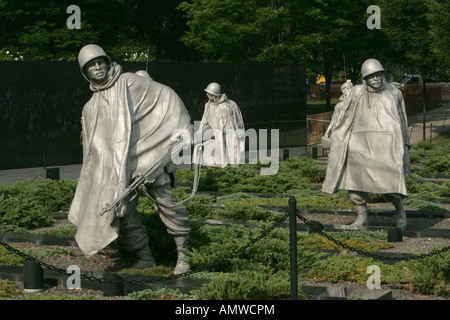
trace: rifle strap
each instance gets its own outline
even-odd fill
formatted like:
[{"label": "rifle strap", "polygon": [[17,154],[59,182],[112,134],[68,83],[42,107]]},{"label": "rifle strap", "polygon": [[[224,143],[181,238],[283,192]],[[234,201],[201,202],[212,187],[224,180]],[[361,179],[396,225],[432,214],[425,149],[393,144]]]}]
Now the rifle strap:
[{"label": "rifle strap", "polygon": [[145,185],[141,184],[139,187],[143,192],[146,197],[156,204],[167,208],[172,208],[183,204],[188,201],[192,200],[195,196],[197,192],[200,178],[200,170],[201,164],[199,163],[195,163],[194,168],[194,178],[192,191],[190,196],[187,198],[175,204],[169,204],[159,201],[155,199],[149,194]]}]

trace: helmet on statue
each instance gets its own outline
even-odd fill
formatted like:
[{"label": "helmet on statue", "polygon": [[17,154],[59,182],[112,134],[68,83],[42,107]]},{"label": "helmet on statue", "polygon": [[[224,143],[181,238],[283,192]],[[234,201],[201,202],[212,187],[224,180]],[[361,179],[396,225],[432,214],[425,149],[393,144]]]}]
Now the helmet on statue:
[{"label": "helmet on statue", "polygon": [[221,86],[217,83],[213,82],[209,84],[205,90],[204,88],[205,92],[206,92],[212,95],[216,96],[220,96],[221,94]]},{"label": "helmet on statue", "polygon": [[111,59],[100,46],[93,44],[88,44],[81,49],[78,55],[78,62],[81,70],[83,73],[83,69],[86,64],[93,59],[101,57],[105,58],[108,62],[108,64],[111,64]]},{"label": "helmet on statue", "polygon": [[385,71],[383,67],[379,61],[375,59],[368,59],[362,64],[361,71],[362,77],[363,79],[367,77],[367,76],[377,72],[383,72]]}]

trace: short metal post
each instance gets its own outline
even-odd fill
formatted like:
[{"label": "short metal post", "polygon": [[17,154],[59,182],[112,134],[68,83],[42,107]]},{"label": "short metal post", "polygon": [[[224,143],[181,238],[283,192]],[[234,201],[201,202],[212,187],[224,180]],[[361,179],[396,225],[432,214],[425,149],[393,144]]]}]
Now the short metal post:
[{"label": "short metal post", "polygon": [[292,195],[289,199],[289,218],[290,240],[290,271],[291,293],[291,300],[298,300],[298,286],[297,265],[297,227],[296,210],[297,212],[296,205],[296,199]]},{"label": "short metal post", "polygon": [[108,297],[111,296],[123,296],[124,294],[124,279],[118,275],[114,273],[104,273],[104,280],[105,280],[103,288],[103,295]]},{"label": "short metal post", "polygon": [[403,234],[401,229],[399,228],[391,228],[393,229],[388,229],[388,242],[402,242],[402,238]]},{"label": "short metal post", "polygon": [[24,284],[24,291],[28,293],[36,293],[44,290],[44,281],[43,270],[41,266],[37,263],[32,261],[25,261],[23,266]]},{"label": "short metal post", "polygon": [[432,134],[433,136],[432,132],[433,128],[433,124],[431,122],[430,125],[430,143],[432,143]]},{"label": "short metal post", "polygon": [[445,124],[447,116],[447,112],[446,112],[443,123],[442,127],[441,132],[443,132],[445,128]]}]

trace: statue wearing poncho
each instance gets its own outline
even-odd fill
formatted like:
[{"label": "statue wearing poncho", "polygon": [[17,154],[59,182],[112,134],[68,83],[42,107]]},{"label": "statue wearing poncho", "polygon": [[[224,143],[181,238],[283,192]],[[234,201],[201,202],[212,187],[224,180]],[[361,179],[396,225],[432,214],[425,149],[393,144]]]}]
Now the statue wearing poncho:
[{"label": "statue wearing poncho", "polygon": [[348,190],[350,199],[356,206],[359,215],[353,226],[360,227],[367,223],[367,211],[366,206],[368,193],[384,194],[394,205],[398,216],[396,224],[401,229],[406,228],[406,216],[403,208],[402,199],[407,196],[406,179],[406,174],[410,174],[409,149],[410,145],[404,101],[402,94],[396,87],[384,82],[384,70],[379,62],[374,59],[368,59],[363,65],[362,70],[364,84],[354,86],[348,98],[345,102],[337,124],[331,135],[331,147],[329,155],[326,176],[322,189],[325,193],[333,193],[338,189]]},{"label": "statue wearing poncho", "polygon": [[[149,179],[154,180],[149,189],[155,199],[162,199],[167,203],[176,203],[171,192],[167,169],[171,164],[170,154],[174,143],[171,138],[173,132],[182,129],[190,130],[190,117],[182,101],[171,88],[132,73],[123,73],[120,65],[112,63],[109,68],[107,81],[99,85],[91,81],[92,98],[85,105],[82,113],[83,163],[79,180],[69,214],[69,220],[77,226],[76,240],[80,248],[86,256],[90,257],[105,247],[121,233],[125,244],[130,251],[135,251],[142,260],[152,260],[150,265],[155,264],[148,247],[148,237],[145,229],[140,222],[136,209],[136,201],[123,200],[118,206],[101,216],[100,212],[106,203],[111,203],[132,181],[137,176],[142,174],[155,164],[157,160],[162,158],[160,172]],[[190,228],[186,208],[182,205],[170,209],[157,206],[162,220],[177,242],[177,237],[186,239],[182,245],[185,250]]]}]

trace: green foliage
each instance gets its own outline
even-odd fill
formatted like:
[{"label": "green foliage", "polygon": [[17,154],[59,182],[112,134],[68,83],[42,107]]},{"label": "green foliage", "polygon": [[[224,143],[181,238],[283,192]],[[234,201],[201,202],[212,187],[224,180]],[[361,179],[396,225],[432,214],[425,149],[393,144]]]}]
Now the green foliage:
[{"label": "green foliage", "polygon": [[45,234],[57,235],[66,236],[75,236],[77,229],[75,225],[68,225],[70,226],[59,227],[55,227],[51,229],[43,231],[42,233]]},{"label": "green foliage", "polygon": [[18,227],[14,225],[0,225],[0,232],[15,232],[28,233],[29,231],[27,229]]},{"label": "green foliage", "polygon": [[[209,206],[213,203],[210,196],[200,194],[196,194],[196,195],[191,201],[185,202],[185,206],[189,213],[189,217],[192,219],[209,218],[212,216],[213,212],[212,208]],[[183,188],[174,188],[173,191],[174,196],[178,201],[182,201],[190,196],[191,192]]]},{"label": "green foliage", "polygon": [[[389,243],[386,243],[386,235],[384,232],[384,236],[382,240],[377,240],[375,243],[372,237],[369,241],[367,240],[369,237],[362,238],[362,234],[354,234],[351,232],[343,232],[339,233],[329,233],[333,238],[342,242],[358,250],[369,251],[376,251],[388,249],[393,247],[393,244]],[[307,248],[316,248],[327,249],[342,250],[346,249],[341,246],[326,238],[319,234],[311,234],[304,237],[300,240],[299,246]]]},{"label": "green foliage", "polygon": [[[350,209],[354,207],[349,200],[345,197],[334,197],[329,195],[319,196],[312,196],[314,195],[307,196],[301,195],[295,197],[297,202],[297,207],[300,208],[330,209]],[[245,203],[248,205],[254,205],[270,207],[287,207],[289,199],[288,197],[267,198],[251,197],[247,197],[239,201],[235,201],[236,204],[238,202]],[[222,197],[218,199],[218,202],[222,203],[228,203],[228,201],[224,201]]]},{"label": "green foliage", "polygon": [[[290,256],[289,249],[289,232],[285,229],[275,229],[266,237],[257,242],[245,250],[209,269],[209,271],[222,272],[228,272],[255,268],[259,266],[263,266],[269,270],[283,270],[289,267]],[[191,258],[191,265],[194,267],[202,266],[227,257],[233,252],[241,248],[263,233],[266,227],[271,224],[259,223],[252,228],[247,228],[243,226],[221,227],[213,227],[203,226],[201,229],[205,238],[204,242],[192,247]],[[298,254],[298,262],[299,270],[303,271],[309,268],[321,256],[309,250],[300,250]]]},{"label": "green foliage", "polygon": [[37,256],[36,254],[37,258],[42,259],[43,257],[50,256],[58,257],[62,255],[63,256],[71,256],[73,255],[73,251],[74,250],[63,247],[56,247],[47,249],[42,253],[38,255]]},{"label": "green foliage", "polygon": [[443,209],[439,206],[435,204],[432,202],[424,200],[411,198],[406,200],[405,203],[407,205],[423,212],[425,212],[442,211]]},{"label": "green foliage", "polygon": [[[423,294],[432,294],[444,296],[450,296],[450,250],[443,253],[429,257],[420,259],[410,265],[410,268],[412,275],[409,281],[413,287]],[[437,251],[436,249],[431,252]]]},{"label": "green foliage", "polygon": [[0,223],[7,225],[14,225],[22,228],[31,229],[37,228],[50,225],[49,224],[51,220],[43,215],[44,207],[38,203],[30,199],[6,198],[2,195],[0,197]]},{"label": "green foliage", "polygon": [[45,212],[67,211],[73,198],[77,182],[76,180],[66,180],[58,181],[47,179],[49,180],[33,180],[17,183],[12,186],[0,186],[0,225],[12,225],[23,228],[29,229],[38,228],[49,224],[50,218],[44,215]]},{"label": "green foliage", "polygon": [[[394,264],[387,264],[368,258],[364,258],[348,256],[332,256],[313,265],[308,274],[317,281],[329,281],[334,282],[345,281],[356,282],[365,285],[370,274],[366,273],[368,265],[376,265],[380,267],[380,277],[381,283],[388,284],[409,284],[411,288],[422,294],[432,294],[446,297],[450,295],[450,252],[447,251],[442,253],[423,258],[406,261],[401,261]],[[439,248],[435,248],[430,252],[435,252]]]},{"label": "green foliage", "polygon": [[411,164],[416,165],[415,168],[419,169],[419,173],[424,174],[450,174],[450,132],[445,132],[431,142],[427,141],[424,141],[416,145],[413,145],[410,151]]},{"label": "green foliage", "polygon": [[[310,158],[304,157],[299,157],[286,160],[280,163],[278,174],[272,175],[260,175],[260,169],[264,166],[260,163],[256,164],[245,164],[237,167],[213,168],[209,168],[201,171],[199,186],[199,191],[215,191],[241,193],[245,192],[258,193],[298,193],[306,190],[310,190],[310,183],[318,183],[322,182],[325,176],[326,169],[317,165]],[[182,181],[190,185],[192,182],[192,176],[182,172],[177,178]]]},{"label": "green foliage", "polygon": [[[215,278],[208,283],[202,286],[200,290],[191,291],[201,299],[206,300],[270,300],[289,299],[290,291],[290,280],[288,271],[283,271],[266,273],[259,270],[245,270],[232,274],[225,274]],[[299,289],[299,299],[305,299],[304,295]]]},{"label": "green foliage", "polygon": [[129,294],[124,298],[127,300],[188,300],[193,299],[191,295],[183,293],[178,289],[172,289],[165,287],[157,290],[145,289],[141,291],[133,292]]},{"label": "green foliage", "polygon": [[332,282],[347,281],[365,284],[369,276],[366,272],[369,265],[377,264],[372,259],[355,257],[344,255],[345,256],[335,255],[321,261],[310,271],[310,275],[317,281],[328,281]]},{"label": "green foliage", "polygon": [[119,271],[119,273],[132,274],[137,275],[158,276],[169,276],[173,275],[173,268],[166,267],[166,266],[161,265],[152,268],[142,269],[124,269]]},{"label": "green foliage", "polygon": [[274,221],[281,218],[282,214],[274,212],[270,210],[262,208],[257,205],[249,203],[237,201],[227,202],[226,201],[224,210],[218,210],[216,215],[219,219],[249,221],[247,220],[268,221]]},{"label": "green foliage", "polygon": [[23,300],[97,300],[97,297],[94,295],[89,295],[77,296],[65,294],[54,294],[50,295],[36,294],[32,294],[34,295],[29,295],[23,298]]},{"label": "green foliage", "polygon": [[14,281],[9,280],[5,279],[0,279],[0,297],[3,298],[21,294],[22,292],[19,288]]},{"label": "green foliage", "polygon": [[23,264],[26,260],[26,259],[18,255],[13,252],[6,249],[5,247],[1,246],[0,249],[0,265],[19,265]]}]

